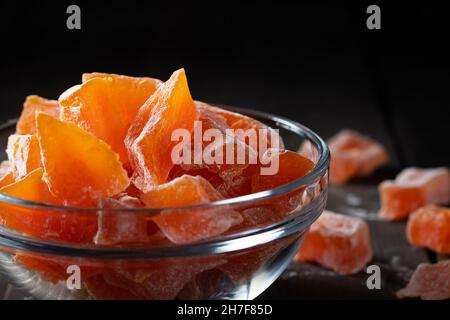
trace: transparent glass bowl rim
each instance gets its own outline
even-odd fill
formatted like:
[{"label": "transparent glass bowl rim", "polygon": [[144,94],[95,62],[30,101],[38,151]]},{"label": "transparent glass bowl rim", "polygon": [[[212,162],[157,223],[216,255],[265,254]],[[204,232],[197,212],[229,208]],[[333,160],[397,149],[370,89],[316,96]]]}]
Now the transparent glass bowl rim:
[{"label": "transparent glass bowl rim", "polygon": [[[292,234],[292,232],[286,232],[286,227],[305,222],[297,219],[321,205],[313,201],[309,205],[287,219],[263,228],[255,228],[186,245],[173,244],[172,246],[153,247],[109,247],[78,245],[42,240],[7,231],[7,228],[0,227],[0,245],[11,249],[28,250],[39,253],[98,258],[100,252],[102,258],[117,258],[133,256],[135,258],[176,257],[189,255],[200,255],[205,254],[205,245],[210,249],[208,254],[214,254],[237,250],[241,250],[272,241]],[[252,117],[260,118],[270,121],[275,122],[277,126],[285,129],[295,134],[304,136],[310,140],[317,149],[319,157],[312,171],[306,175],[287,184],[273,189],[251,194],[217,201],[204,204],[170,208],[119,208],[107,209],[108,213],[116,211],[122,213],[128,212],[132,214],[157,214],[166,210],[175,210],[179,212],[197,209],[206,209],[212,207],[251,203],[260,200],[283,195],[302,187],[310,184],[324,176],[329,167],[330,153],[325,141],[312,130],[297,122],[278,115],[245,108],[217,105],[217,106]],[[30,201],[0,193],[0,202],[30,208],[60,211],[67,213],[97,213],[102,208],[82,208],[52,205],[44,203]],[[246,237],[247,244],[229,242],[236,240],[241,240]],[[6,126],[14,125],[16,121],[10,121]],[[310,223],[318,217],[313,217]],[[270,232],[272,236],[266,237]]]}]

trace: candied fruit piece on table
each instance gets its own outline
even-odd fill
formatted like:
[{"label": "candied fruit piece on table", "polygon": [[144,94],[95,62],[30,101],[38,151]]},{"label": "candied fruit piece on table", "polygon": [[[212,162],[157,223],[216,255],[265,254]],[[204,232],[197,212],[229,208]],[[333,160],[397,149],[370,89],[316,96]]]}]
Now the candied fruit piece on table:
[{"label": "candied fruit piece on table", "polygon": [[295,259],[300,262],[315,262],[340,274],[351,274],[359,272],[372,258],[372,252],[368,224],[359,218],[347,216],[329,211],[324,211],[320,217],[312,225]]},{"label": "candied fruit piece on table", "polygon": [[170,171],[174,165],[172,158],[172,150],[178,143],[172,140],[172,135],[174,131],[184,129],[192,132],[194,125],[194,121],[199,118],[199,114],[197,110],[190,94],[184,68],[174,72],[169,80],[161,85],[152,96],[140,109],[128,131],[125,142],[127,148],[130,161],[134,172],[132,180],[135,185],[144,192],[159,184],[166,182]]},{"label": "candied fruit piece on table", "polygon": [[418,266],[414,272],[407,286],[396,293],[399,298],[415,298],[419,297],[425,300],[441,300],[450,299],[450,260],[446,260],[433,264],[423,263]]},{"label": "candied fruit piece on table", "polygon": [[[228,207],[210,207],[212,208],[174,209],[166,210],[152,218],[165,235],[174,243],[188,243],[208,238],[219,235],[225,232],[233,226],[242,222],[242,218],[238,212],[232,210]],[[209,182],[200,176],[194,176],[184,175],[162,185],[155,187],[141,196],[141,200],[149,207],[154,208],[172,208],[206,203],[223,199],[223,197]]]},{"label": "candied fruit piece on table", "polygon": [[39,143],[38,138],[34,135],[20,135],[14,134],[9,137],[8,141],[7,152],[10,163],[11,169],[16,179],[20,179],[32,171],[38,168],[42,167]]},{"label": "candied fruit piece on table", "polygon": [[376,141],[369,137],[352,130],[346,129],[340,132],[328,140],[328,145],[331,153],[330,170],[330,182],[337,184],[344,184],[353,177],[370,175],[374,171],[388,161],[388,156],[384,147]]},{"label": "candied fruit piece on table", "polygon": [[22,113],[17,123],[16,128],[16,133],[24,135],[27,134],[36,134],[36,129],[35,112],[41,112],[50,115],[59,120],[60,111],[58,102],[54,100],[49,100],[35,95],[31,95],[26,98],[23,109]]},{"label": "candied fruit piece on table", "polygon": [[140,108],[156,90],[162,81],[150,78],[138,78],[108,74],[93,73],[93,74],[83,74],[83,84],[75,86],[69,89],[60,96],[59,101],[61,113],[61,120],[71,122],[79,126],[104,141],[111,146],[112,150],[119,154],[123,164],[127,167],[128,159],[128,154],[124,142],[128,129],[136,116]]},{"label": "candied fruit piece on table", "polygon": [[450,171],[446,167],[425,169],[412,167],[404,170],[398,174],[395,180],[386,180],[379,185],[379,190],[381,201],[380,217],[387,220],[397,220],[406,218],[411,212],[427,204],[440,204],[444,205],[450,202]]},{"label": "candied fruit piece on table", "polygon": [[441,254],[450,254],[450,209],[433,205],[429,205],[414,211],[410,216],[407,225],[407,237],[410,243],[415,246],[428,248]]},{"label": "candied fruit piece on table", "polygon": [[94,199],[109,197],[121,192],[129,186],[129,179],[119,159],[119,155],[113,152],[107,144],[73,124],[66,122],[62,122],[44,114],[37,114],[37,121],[38,135],[46,180],[52,193],[69,205],[76,206],[82,206],[86,203],[91,203]]}]

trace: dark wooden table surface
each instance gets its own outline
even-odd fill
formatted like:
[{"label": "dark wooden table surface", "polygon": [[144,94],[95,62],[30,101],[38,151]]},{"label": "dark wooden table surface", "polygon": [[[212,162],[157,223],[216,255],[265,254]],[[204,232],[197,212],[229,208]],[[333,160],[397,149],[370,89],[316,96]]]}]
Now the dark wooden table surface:
[{"label": "dark wooden table surface", "polygon": [[393,177],[402,168],[408,166],[449,166],[448,129],[450,98],[448,91],[449,60],[447,11],[438,5],[411,4],[407,6],[381,2],[382,29],[373,31],[366,28],[366,8],[370,3],[363,1],[359,4],[284,3],[265,5],[210,5],[147,6],[146,2],[130,0],[126,3],[113,1],[106,6],[82,2],[83,24],[80,33],[65,29],[65,2],[2,2],[0,25],[4,54],[0,62],[0,90],[1,122],[17,116],[26,95],[35,94],[56,99],[66,88],[80,82],[81,72],[102,71],[167,79],[172,71],[180,67],[186,68],[192,94],[197,99],[221,104],[252,108],[279,114],[303,123],[326,139],[342,128],[352,128],[376,138],[389,150],[391,162],[371,178],[353,182],[344,188],[331,188],[328,208],[343,213],[361,216],[369,221],[374,251],[374,263],[381,265],[383,278],[382,290],[367,290],[365,285],[366,273],[344,278],[314,266],[291,265],[281,278],[264,294],[263,298],[392,298],[394,292],[402,286],[418,263],[438,259],[431,253],[410,247],[405,240],[405,223],[384,223],[374,217],[379,206],[375,187],[380,180]]}]

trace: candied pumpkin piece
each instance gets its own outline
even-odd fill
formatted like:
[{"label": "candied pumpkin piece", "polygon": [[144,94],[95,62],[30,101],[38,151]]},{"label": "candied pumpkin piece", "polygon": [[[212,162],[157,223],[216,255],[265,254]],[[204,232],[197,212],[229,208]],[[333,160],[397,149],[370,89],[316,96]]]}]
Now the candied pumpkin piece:
[{"label": "candied pumpkin piece", "polygon": [[407,237],[410,243],[415,246],[428,248],[441,254],[450,254],[450,209],[433,205],[429,205],[414,211],[410,216],[407,225]]},{"label": "candied pumpkin piece", "polygon": [[40,152],[39,141],[35,135],[19,135],[15,134],[10,136],[8,140],[7,152],[13,174],[14,174],[15,178],[19,179],[23,177],[32,171],[38,168],[42,167]]},{"label": "candied pumpkin piece", "polygon": [[[189,243],[203,239],[212,237],[223,233],[233,226],[242,222],[242,218],[238,212],[234,211],[227,207],[212,208],[174,209],[166,210],[155,216],[153,220],[163,232],[168,239],[175,243]],[[194,177],[192,176],[184,175],[165,184],[156,187],[141,196],[141,200],[149,207],[156,208],[172,208],[206,203],[223,199],[222,195],[206,180],[199,176]]]},{"label": "candied pumpkin piece", "polygon": [[9,160],[6,160],[1,162],[0,167],[0,188],[1,188],[15,182],[15,178],[13,173],[12,171],[11,164]]},{"label": "candied pumpkin piece", "polygon": [[[1,223],[9,228],[31,235],[40,236],[41,232],[44,236],[49,230],[45,229],[43,223],[45,216],[45,211],[36,209],[36,210],[4,203],[0,205],[1,209],[0,218]],[[22,199],[41,203],[52,204],[60,204],[60,201],[51,194],[46,183],[42,180],[43,172],[42,168],[38,168],[29,174],[21,179],[0,189],[0,192]]]},{"label": "candied pumpkin piece", "polygon": [[[96,216],[90,213],[70,212],[64,212],[42,208],[31,208],[4,203],[0,205],[0,221],[7,227],[44,240],[54,240],[72,243],[92,243],[93,238],[97,230],[97,225]],[[43,178],[43,168],[38,168],[20,180],[1,189],[0,192],[16,197],[36,202],[57,205],[62,205],[62,201],[54,196],[50,191],[47,184]]]},{"label": "candied pumpkin piece", "polygon": [[17,123],[16,128],[16,133],[21,135],[30,134],[36,134],[36,126],[35,113],[39,112],[47,114],[59,120],[59,114],[60,114],[58,101],[52,100],[48,100],[44,98],[34,95],[26,97],[21,115]]},{"label": "candied pumpkin piece", "polygon": [[121,160],[124,165],[128,165],[128,155],[124,144],[124,140],[127,133],[128,129],[136,116],[140,108],[155,91],[161,83],[159,80],[150,78],[138,78],[108,74],[94,74],[83,74],[83,84],[72,87],[63,93],[59,98],[59,103],[61,107],[61,120],[74,123],[90,133],[101,139],[110,145],[113,151],[119,154]]},{"label": "candied pumpkin piece", "polygon": [[37,114],[37,121],[38,134],[46,180],[52,193],[69,205],[82,205],[91,200],[115,195],[128,187],[129,181],[127,174],[119,160],[118,154],[114,153],[107,144],[73,124],[57,120],[45,114]]},{"label": "candied pumpkin piece", "polygon": [[137,85],[141,85],[148,86],[150,89],[153,85],[155,87],[153,91],[157,90],[155,89],[163,82],[158,79],[147,77],[136,77],[109,73],[95,72],[90,73],[82,73],[82,83],[88,82],[90,80],[96,78],[111,78],[116,80],[123,81],[130,84],[134,83]]},{"label": "candied pumpkin piece", "polygon": [[[38,168],[29,174],[21,179],[0,189],[0,192],[22,199],[37,202],[51,204],[58,204],[59,200],[50,193],[47,184],[42,180],[43,172],[42,168]],[[33,209],[12,205],[5,203],[1,203],[0,218],[0,222],[6,227],[23,232],[27,234],[34,235],[39,231],[46,232],[46,231],[42,224],[44,216],[44,212],[37,210],[32,215]]]},{"label": "candied pumpkin piece", "polygon": [[199,156],[200,162],[195,162],[196,152],[193,152],[193,158],[190,164],[181,163],[181,167],[187,171],[205,169],[218,176],[223,182],[220,192],[227,189],[228,193],[235,194],[241,191],[247,193],[248,189],[244,191],[243,186],[249,183],[249,173],[253,168],[257,166],[258,158],[256,151],[235,137],[224,134],[225,135],[217,135],[216,140],[209,142],[205,148],[199,152]]},{"label": "candied pumpkin piece", "polygon": [[[150,234],[148,234],[148,223],[153,223],[146,218],[145,214],[130,211],[108,210],[109,209],[122,209],[139,208],[143,206],[139,199],[126,195],[122,195],[118,199],[112,198],[101,199],[99,202],[99,207],[105,210],[98,210],[98,231],[94,239],[94,243],[102,245],[112,245],[128,243],[148,243],[150,239]],[[155,228],[152,232],[155,232],[159,229]]]},{"label": "candied pumpkin piece", "polygon": [[352,178],[358,176],[365,176],[369,175],[378,168],[383,165],[388,161],[388,156],[386,150],[380,143],[369,137],[352,130],[344,129],[328,140],[328,145],[331,153],[330,172],[330,182],[336,184],[343,184]]},{"label": "candied pumpkin piece", "polygon": [[171,138],[173,133],[176,129],[192,132],[194,125],[194,121],[198,120],[199,114],[190,94],[184,68],[174,72],[169,80],[160,86],[152,96],[140,109],[135,119],[131,125],[128,131],[125,142],[128,152],[131,165],[134,170],[133,179],[133,183],[140,189],[145,192],[153,187],[166,182],[170,171],[174,165],[172,157],[172,150],[179,143]]},{"label": "candied pumpkin piece", "polygon": [[450,170],[446,167],[425,169],[412,167],[407,168],[400,172],[394,180],[386,180],[379,185],[379,190],[382,207],[379,214],[381,218],[388,220],[397,220],[406,218],[411,212],[419,208],[428,204],[440,204],[444,205],[450,202]]},{"label": "candied pumpkin piece", "polygon": [[42,168],[37,168],[26,176],[14,183],[0,189],[0,192],[2,192],[15,197],[31,201],[50,204],[58,204],[61,202],[50,193],[47,184],[42,180],[43,172]]},{"label": "candied pumpkin piece", "polygon": [[324,267],[331,269],[340,274],[351,274],[356,273],[363,269],[372,258],[372,252],[368,224],[361,219],[354,217],[347,216],[329,211],[324,211],[320,217],[312,225],[305,239],[296,256],[296,260],[302,262],[316,262]]},{"label": "candied pumpkin piece", "polygon": [[[314,168],[314,163],[308,159],[295,152],[284,150],[279,150],[269,149],[264,156],[266,163],[260,166],[257,170],[253,170],[251,178],[251,193],[273,189],[287,184],[308,174]],[[284,195],[274,197],[260,203],[258,207],[249,209],[242,213],[245,221],[243,225],[261,226],[273,222],[279,221],[291,214],[293,210],[297,209],[302,203],[304,187],[300,187]],[[269,170],[263,175],[262,169],[265,167]]]},{"label": "candied pumpkin piece", "polygon": [[[266,125],[257,120],[247,116],[234,112],[229,111],[224,109],[212,106],[203,102],[199,102],[201,108],[208,110],[218,115],[219,115],[225,119],[230,129],[235,130],[240,129],[244,130],[250,129],[254,129],[256,133],[257,145],[250,145],[253,149],[257,150],[261,150],[262,153],[264,153],[266,149],[275,148],[284,149],[284,144],[282,139],[278,132]],[[237,137],[243,141],[248,144],[249,141],[238,135]],[[260,149],[260,143],[264,143],[264,149]]]},{"label": "candied pumpkin piece", "polygon": [[270,149],[265,153],[264,158],[267,164],[263,164],[262,166],[267,168],[266,175],[260,170],[262,169],[256,171],[252,177],[252,193],[258,192],[275,188],[287,184],[308,174],[314,167],[314,163],[310,160],[298,154],[298,153],[287,150],[278,150]]},{"label": "candied pumpkin piece", "polygon": [[445,260],[434,264],[424,263],[419,264],[419,265],[414,272],[407,286],[396,293],[399,298],[415,298],[419,297],[424,300],[441,300],[450,299],[450,260]]}]

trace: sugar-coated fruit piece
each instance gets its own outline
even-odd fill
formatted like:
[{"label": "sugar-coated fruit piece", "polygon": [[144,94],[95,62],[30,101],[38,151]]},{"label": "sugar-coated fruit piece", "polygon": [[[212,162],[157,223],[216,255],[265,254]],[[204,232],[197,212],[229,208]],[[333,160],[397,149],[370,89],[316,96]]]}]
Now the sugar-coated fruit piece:
[{"label": "sugar-coated fruit piece", "polygon": [[209,110],[214,113],[223,117],[226,121],[230,129],[236,130],[239,129],[245,130],[250,129],[255,129],[257,136],[258,146],[250,145],[254,149],[260,150],[260,138],[265,148],[261,150],[263,154],[267,148],[276,148],[283,149],[284,145],[283,141],[281,137],[277,131],[257,120],[241,114],[234,112],[229,111],[224,109],[212,106],[202,102],[202,107]]},{"label": "sugar-coated fruit piece", "polygon": [[128,131],[125,142],[133,170],[133,183],[144,192],[166,181],[170,171],[174,165],[172,157],[173,148],[179,143],[172,140],[172,135],[176,129],[192,132],[194,125],[194,121],[198,120],[199,114],[190,94],[184,68],[174,72],[169,80],[160,86],[152,96],[140,109]]},{"label": "sugar-coated fruit piece", "polygon": [[12,170],[10,161],[6,160],[1,162],[0,167],[0,188],[1,188],[15,182],[15,178]]},{"label": "sugar-coated fruit piece", "polygon": [[38,168],[42,167],[39,143],[37,137],[34,135],[19,135],[15,134],[10,136],[8,140],[7,152],[11,167],[11,169],[15,177],[19,179],[23,177],[32,171]]},{"label": "sugar-coated fruit piece", "polygon": [[446,204],[450,202],[450,170],[446,167],[425,169],[412,167],[404,170],[398,174],[395,180],[386,180],[379,185],[379,190],[382,207],[380,211],[380,217],[387,220],[397,220],[406,218],[411,212],[419,208],[428,204]]},{"label": "sugar-coated fruit piece", "polygon": [[217,129],[224,133],[229,127],[227,120],[221,113],[215,112],[215,108],[203,102],[195,101],[196,108],[199,112],[199,117],[198,121],[202,121],[203,132],[208,129]]},{"label": "sugar-coated fruit piece", "polygon": [[0,178],[4,176],[8,173],[9,173],[11,168],[11,164],[9,160],[4,160],[0,162]]},{"label": "sugar-coated fruit piece", "polygon": [[[7,227],[41,239],[75,243],[92,243],[92,241],[97,229],[97,221],[96,216],[91,213],[84,214],[77,212],[64,213],[64,212],[42,208],[30,208],[4,203],[0,203],[0,221]],[[43,168],[38,168],[20,180],[1,189],[0,192],[19,198],[36,202],[54,205],[62,205],[61,200],[57,198],[52,194],[43,178]]]},{"label": "sugar-coated fruit piece", "polygon": [[52,116],[57,119],[59,119],[60,112],[58,102],[54,100],[48,100],[44,98],[34,95],[32,95],[27,97],[23,107],[22,113],[17,123],[16,128],[16,133],[24,135],[27,134],[36,134],[36,126],[35,113],[38,112],[44,113]]},{"label": "sugar-coated fruit piece", "polygon": [[121,192],[129,186],[129,180],[127,174],[122,165],[117,154],[104,142],[71,123],[59,121],[45,114],[37,114],[37,129],[43,164],[45,171],[45,178],[52,193],[69,205],[82,205],[94,199],[109,197]]},{"label": "sugar-coated fruit piece", "polygon": [[410,243],[415,246],[428,248],[441,254],[450,254],[450,209],[433,205],[429,205],[414,211],[410,216],[407,225],[407,236]]},{"label": "sugar-coated fruit piece", "polygon": [[425,300],[441,300],[450,299],[450,260],[445,260],[434,264],[424,263],[419,265],[413,274],[407,286],[396,293],[399,298],[415,298],[419,297]]},{"label": "sugar-coated fruit piece", "polygon": [[298,153],[287,150],[279,150],[269,149],[264,156],[265,161],[268,163],[261,166],[267,168],[267,174],[262,174],[261,170],[257,170],[252,177],[252,193],[258,192],[275,188],[287,184],[308,174],[314,167],[314,163],[310,160],[298,154]]},{"label": "sugar-coated fruit piece", "polygon": [[[269,149],[263,157],[270,163],[267,165],[262,165],[262,167],[272,167],[268,175],[263,175],[260,167],[256,170],[254,170],[251,179],[251,193],[273,189],[290,183],[308,174],[314,167],[314,163],[310,160],[294,152],[286,150],[279,150]],[[265,208],[258,208],[258,217],[255,219],[249,217],[248,213],[244,215],[246,223],[253,221],[259,221],[258,225],[279,221],[286,217],[290,214],[302,204],[302,198],[305,187],[300,187],[281,196],[274,197],[270,200],[264,201]]]},{"label": "sugar-coated fruit piece", "polygon": [[107,143],[111,146],[112,150],[119,154],[123,164],[127,165],[128,161],[128,154],[124,142],[125,137],[130,126],[137,114],[140,108],[155,91],[161,83],[159,80],[150,78],[137,78],[112,74],[108,74],[92,73],[94,74],[83,74],[83,84],[74,86],[63,93],[59,98],[59,102],[61,109],[61,120],[71,122],[79,126]]},{"label": "sugar-coated fruit piece", "polygon": [[[44,208],[40,209],[23,207],[10,204],[2,203],[0,206],[0,220],[4,226],[41,239],[50,240],[79,243],[91,243],[96,230],[96,219],[95,215],[72,214],[68,213],[66,214],[56,211],[47,210]],[[0,192],[19,198],[36,202],[57,205],[61,205],[61,201],[52,195],[49,190],[47,185],[43,179],[43,170],[40,168],[35,170],[20,180],[1,189]]]},{"label": "sugar-coated fruit piece", "polygon": [[358,218],[347,216],[329,211],[324,211],[317,221],[313,223],[295,259],[301,262],[315,262],[340,274],[351,274],[359,272],[372,258],[372,251],[368,224],[364,221]]},{"label": "sugar-coated fruit piece", "polygon": [[[125,195],[115,198],[100,199],[98,207],[105,210],[98,210],[98,230],[93,242],[102,245],[112,245],[129,243],[136,244],[149,242],[150,236],[148,224],[152,223],[145,214],[137,212],[127,211],[121,211],[116,209],[123,209],[140,208],[142,204],[139,199]],[[156,232],[158,228],[155,228],[152,233]],[[109,209],[114,209],[116,210],[107,210]]]},{"label": "sugar-coated fruit piece", "polygon": [[[167,237],[174,243],[189,243],[203,239],[219,235],[225,232],[233,226],[242,222],[242,218],[238,212],[234,211],[227,207],[222,207],[213,208],[173,209],[164,211],[153,218],[153,220]],[[200,176],[194,176],[184,175],[165,184],[156,187],[141,196],[141,200],[149,207],[154,208],[173,208],[192,205],[202,204],[223,199],[223,196],[206,180]]]},{"label": "sugar-coated fruit piece", "polygon": [[0,191],[9,195],[20,198],[26,200],[45,203],[50,204],[58,204],[61,202],[51,194],[46,183],[42,178],[43,176],[43,172],[42,168],[38,168],[33,171],[26,176],[16,182],[12,184],[2,188]]},{"label": "sugar-coated fruit piece", "polygon": [[380,143],[369,137],[352,130],[344,129],[328,140],[328,145],[331,153],[330,172],[330,182],[336,184],[344,184],[353,177],[370,175],[374,171],[388,161],[388,155],[385,149]]},{"label": "sugar-coated fruit piece", "polygon": [[[82,73],[82,84],[92,79],[97,78],[109,78],[125,82],[129,84],[133,83],[139,86],[139,85],[146,86],[150,88],[156,86],[158,86],[163,82],[157,79],[146,77],[136,77],[109,73],[95,72],[90,73]],[[155,88],[153,91],[157,90]]]}]

